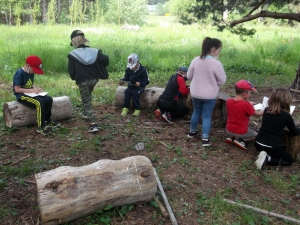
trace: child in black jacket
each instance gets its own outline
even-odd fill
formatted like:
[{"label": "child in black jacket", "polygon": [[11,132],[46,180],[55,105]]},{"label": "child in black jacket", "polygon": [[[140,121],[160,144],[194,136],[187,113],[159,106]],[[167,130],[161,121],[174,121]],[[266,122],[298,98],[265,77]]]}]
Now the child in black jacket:
[{"label": "child in black jacket", "polygon": [[121,115],[126,116],[128,112],[128,110],[130,106],[130,102],[131,98],[132,98],[135,111],[134,110],[133,116],[139,116],[140,112],[140,97],[141,93],[145,90],[145,88],[149,83],[148,73],[145,67],[144,68],[140,62],[138,55],[134,53],[133,53],[128,56],[127,65],[127,69],[126,67],[124,78],[121,79],[119,83],[120,85],[128,82],[128,86],[124,93],[125,93],[123,108]]}]

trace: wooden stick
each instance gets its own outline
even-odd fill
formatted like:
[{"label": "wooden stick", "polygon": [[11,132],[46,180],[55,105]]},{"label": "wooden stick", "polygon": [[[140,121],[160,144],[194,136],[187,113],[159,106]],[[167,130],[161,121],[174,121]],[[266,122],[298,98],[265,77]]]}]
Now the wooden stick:
[{"label": "wooden stick", "polygon": [[222,200],[231,204],[237,205],[245,208],[251,209],[255,211],[266,215],[271,216],[278,218],[287,220],[300,224],[300,220],[294,219],[294,218],[282,215],[268,211],[254,207],[244,204],[235,202],[230,200],[224,199]]},{"label": "wooden stick", "polygon": [[11,165],[13,165],[19,162],[24,160],[25,159],[30,157],[32,155],[27,155],[27,156],[20,159],[12,163]]},{"label": "wooden stick", "polygon": [[168,212],[170,216],[170,218],[172,225],[178,225],[178,224],[174,215],[170,206],[167,198],[164,191],[158,176],[156,172],[155,168],[153,168],[154,170],[154,174],[160,191],[166,207]]},{"label": "wooden stick", "polygon": [[164,218],[165,218],[169,219],[170,217],[169,213],[168,213],[162,204],[155,195],[154,197],[153,197],[156,203],[158,204],[162,214]]},{"label": "wooden stick", "polygon": [[161,144],[168,148],[170,147],[165,143],[163,141],[159,141]]}]

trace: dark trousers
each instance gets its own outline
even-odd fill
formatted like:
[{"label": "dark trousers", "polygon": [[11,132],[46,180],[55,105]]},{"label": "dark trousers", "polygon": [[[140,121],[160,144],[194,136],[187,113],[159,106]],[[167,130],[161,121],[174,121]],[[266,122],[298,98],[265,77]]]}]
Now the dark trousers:
[{"label": "dark trousers", "polygon": [[22,95],[18,101],[19,102],[24,105],[31,108],[35,108],[36,110],[36,114],[37,124],[40,128],[41,127],[45,126],[45,121],[49,122],[51,117],[51,112],[53,100],[52,97],[47,95],[43,96],[31,97],[24,95]]},{"label": "dark trousers", "polygon": [[123,108],[128,108],[130,107],[130,103],[131,97],[133,101],[133,105],[134,109],[139,110],[140,110],[140,95],[144,90],[146,88],[138,87],[128,87],[124,92],[125,94],[123,106]]},{"label": "dark trousers", "polygon": [[279,147],[275,148],[271,148],[263,146],[255,142],[255,146],[256,148],[259,152],[264,151],[270,156],[271,156],[271,161],[267,163],[273,166],[288,166],[292,165],[293,161],[293,157],[291,155],[287,150],[287,147],[283,145]]},{"label": "dark trousers", "polygon": [[182,104],[178,104],[175,100],[171,102],[158,99],[157,104],[158,108],[160,109],[162,114],[166,112],[170,112],[172,117],[172,118],[176,118],[181,117],[189,113],[189,108],[186,106]]}]

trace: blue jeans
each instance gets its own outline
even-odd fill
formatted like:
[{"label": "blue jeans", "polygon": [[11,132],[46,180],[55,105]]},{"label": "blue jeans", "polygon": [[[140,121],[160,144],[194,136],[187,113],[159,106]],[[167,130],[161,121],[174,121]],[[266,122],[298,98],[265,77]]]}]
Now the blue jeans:
[{"label": "blue jeans", "polygon": [[194,109],[191,120],[190,129],[191,132],[196,132],[197,130],[197,126],[200,120],[201,115],[202,117],[202,138],[207,138],[211,137],[209,135],[211,127],[211,122],[212,114],[216,100],[217,99],[202,99],[192,98]]}]

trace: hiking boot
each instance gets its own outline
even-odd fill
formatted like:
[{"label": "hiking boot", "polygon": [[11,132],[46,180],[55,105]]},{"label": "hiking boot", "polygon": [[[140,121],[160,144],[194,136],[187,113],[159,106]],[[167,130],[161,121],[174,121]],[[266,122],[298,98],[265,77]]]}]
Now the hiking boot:
[{"label": "hiking boot", "polygon": [[212,145],[212,143],[210,138],[202,138],[202,145],[203,147],[207,147]]},{"label": "hiking boot", "polygon": [[41,135],[46,135],[52,131],[46,127],[38,127],[36,131],[38,133],[43,134]]},{"label": "hiking boot", "polygon": [[124,116],[126,116],[128,112],[128,108],[123,108],[121,115]]},{"label": "hiking boot", "polygon": [[164,112],[166,113],[162,114],[161,118],[162,116],[162,120],[163,118],[166,122],[170,123],[173,123],[171,115],[169,112]]},{"label": "hiking boot", "polygon": [[255,162],[255,164],[257,168],[257,169],[262,170],[263,170],[265,165],[266,165],[268,156],[266,152],[265,151],[261,151],[258,156],[258,158]]},{"label": "hiking boot", "polygon": [[161,113],[160,109],[155,110],[154,112],[156,119],[161,119]]},{"label": "hiking boot", "polygon": [[226,143],[231,144],[233,143],[234,139],[234,137],[227,137],[225,141]]},{"label": "hiking boot", "polygon": [[98,130],[98,125],[96,124],[90,124],[88,128],[88,132],[91,133],[99,131]]},{"label": "hiking boot", "polygon": [[57,127],[61,125],[60,124],[54,121],[49,120],[51,121],[47,122],[45,122],[45,126],[53,127]]},{"label": "hiking boot", "polygon": [[131,115],[135,116],[139,116],[140,114],[140,110],[135,110],[133,114]]},{"label": "hiking boot", "polygon": [[89,118],[83,113],[85,112],[81,112],[79,115],[81,116],[81,118],[85,119]]},{"label": "hiking boot", "polygon": [[193,138],[200,132],[196,131],[194,132],[189,132],[189,135],[188,133],[187,138]]},{"label": "hiking boot", "polygon": [[244,140],[240,138],[237,140],[233,140],[233,144],[240,148],[240,149],[247,150],[248,150],[247,145],[244,141]]}]

